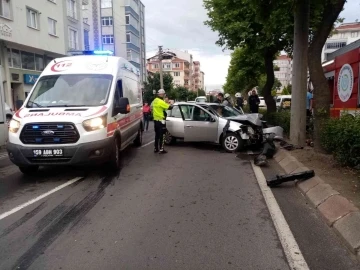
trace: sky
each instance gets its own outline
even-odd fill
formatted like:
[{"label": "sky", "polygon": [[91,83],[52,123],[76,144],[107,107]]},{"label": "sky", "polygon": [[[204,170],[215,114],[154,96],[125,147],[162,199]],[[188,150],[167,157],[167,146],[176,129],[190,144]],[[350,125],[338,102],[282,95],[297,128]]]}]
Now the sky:
[{"label": "sky", "polygon": [[[200,61],[202,70],[205,74],[205,85],[207,91],[217,89],[221,89],[226,80],[226,77],[230,61],[230,52],[222,52],[222,48],[215,44],[218,38],[217,33],[212,32],[210,28],[203,24],[207,19],[207,15],[202,0],[141,0],[145,6],[145,11],[147,58],[154,55],[159,45],[162,45],[164,49],[170,48],[174,48],[182,50],[188,50],[193,56],[195,61]],[[360,0],[348,0],[340,17],[345,17],[345,22],[352,22],[360,18]]]}]

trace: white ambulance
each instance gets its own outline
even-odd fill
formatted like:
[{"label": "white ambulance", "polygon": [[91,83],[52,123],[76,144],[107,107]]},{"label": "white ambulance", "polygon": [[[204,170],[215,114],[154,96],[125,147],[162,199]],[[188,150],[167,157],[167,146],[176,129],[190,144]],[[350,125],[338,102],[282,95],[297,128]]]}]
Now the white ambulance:
[{"label": "white ambulance", "polygon": [[82,55],[61,58],[53,60],[42,73],[23,105],[14,115],[9,126],[9,141],[7,145],[7,149],[10,160],[25,174],[35,173],[41,165],[82,165],[107,163],[116,171],[120,166],[120,152],[133,142],[138,146],[142,145],[143,125],[142,102],[142,93],[139,78],[139,71],[131,64],[123,58],[103,55]]}]

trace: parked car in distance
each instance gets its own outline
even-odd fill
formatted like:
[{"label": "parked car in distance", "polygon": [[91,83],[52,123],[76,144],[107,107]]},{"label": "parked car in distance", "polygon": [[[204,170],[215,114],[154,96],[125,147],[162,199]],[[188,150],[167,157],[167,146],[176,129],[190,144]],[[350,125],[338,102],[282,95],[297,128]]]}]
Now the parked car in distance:
[{"label": "parked car in distance", "polygon": [[286,109],[290,109],[291,107],[291,95],[281,95],[276,97],[276,104],[277,110]]},{"label": "parked car in distance", "polygon": [[[243,150],[246,146],[257,143],[262,142],[262,123],[258,115],[245,115],[238,111],[230,107],[213,103],[205,103],[197,104],[185,102],[175,103],[173,109],[167,112],[166,124],[167,130],[165,137],[166,144],[171,144],[176,142],[176,140],[181,139],[187,142],[205,142],[221,144],[225,151],[232,152]],[[256,125],[251,123],[258,123]]]},{"label": "parked car in distance", "polygon": [[260,96],[259,98],[260,100],[259,108],[266,108],[267,107],[265,101],[264,97]]},{"label": "parked car in distance", "polygon": [[206,103],[207,101],[207,97],[205,96],[200,96],[196,98],[195,101],[197,103]]}]

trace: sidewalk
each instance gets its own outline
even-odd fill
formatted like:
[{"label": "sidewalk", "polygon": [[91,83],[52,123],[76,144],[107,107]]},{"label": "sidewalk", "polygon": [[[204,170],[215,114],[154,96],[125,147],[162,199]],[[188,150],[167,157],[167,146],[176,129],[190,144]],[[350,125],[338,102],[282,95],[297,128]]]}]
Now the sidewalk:
[{"label": "sidewalk", "polygon": [[360,173],[354,170],[338,166],[331,155],[316,154],[312,148],[307,148],[300,150],[287,151],[279,148],[274,158],[287,173],[294,173],[309,170],[315,170],[315,177],[311,179],[301,182],[297,182],[296,185],[304,195],[319,212],[328,226],[335,230],[349,250],[360,259],[360,197],[359,199],[360,190],[359,185]]}]

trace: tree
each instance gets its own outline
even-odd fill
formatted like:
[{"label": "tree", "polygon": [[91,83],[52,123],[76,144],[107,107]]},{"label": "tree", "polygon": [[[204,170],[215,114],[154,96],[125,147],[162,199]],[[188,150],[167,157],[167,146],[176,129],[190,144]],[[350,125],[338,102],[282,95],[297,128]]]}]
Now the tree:
[{"label": "tree", "polygon": [[193,91],[188,91],[187,101],[194,101],[196,99],[197,95],[197,93]]},{"label": "tree", "polygon": [[288,86],[284,87],[282,91],[282,95],[291,95],[292,91],[292,86],[290,83]]},{"label": "tree", "polygon": [[177,86],[174,90],[175,96],[176,96],[176,100],[181,101],[186,101],[188,100],[189,90],[185,87],[181,86]]},{"label": "tree", "polygon": [[206,96],[206,93],[204,89],[198,89],[197,92],[197,96]]},{"label": "tree", "polygon": [[256,55],[264,59],[265,72],[267,76],[266,82],[263,89],[264,98],[269,112],[275,112],[276,108],[275,101],[271,95],[271,91],[275,80],[273,62],[278,52],[291,46],[293,28],[292,30],[293,21],[292,12],[285,12],[283,7],[290,4],[292,0],[277,1],[267,0],[204,0],[204,5],[208,12],[209,19],[205,24],[209,26],[215,31],[219,31],[219,39],[216,44],[232,49],[246,44],[251,55]]},{"label": "tree", "polygon": [[[151,102],[154,98],[153,90],[159,91],[160,87],[160,73],[156,73],[152,76],[148,76],[148,78],[147,82],[144,82],[144,94],[143,98],[144,102],[146,102],[151,103]],[[164,87],[165,92],[166,90],[167,95],[171,95],[173,88],[173,78],[170,73],[165,73],[163,77]]]},{"label": "tree", "polygon": [[314,89],[314,112],[316,121],[314,121],[314,147],[319,152],[325,152],[321,145],[321,138],[320,138],[323,127],[330,115],[330,93],[327,80],[325,78],[322,66],[321,57],[322,50],[325,43],[332,30],[334,25],[343,9],[346,0],[319,0],[311,2],[311,7],[312,12],[311,17],[308,56],[308,63],[310,76]]},{"label": "tree", "polygon": [[223,88],[225,92],[233,95],[237,92],[242,92],[247,91],[255,86],[259,85],[259,80],[261,75],[265,73],[265,70],[263,58],[258,54],[252,54],[250,49],[246,46],[242,46],[235,49],[231,56],[231,60],[225,85],[224,84]]}]

